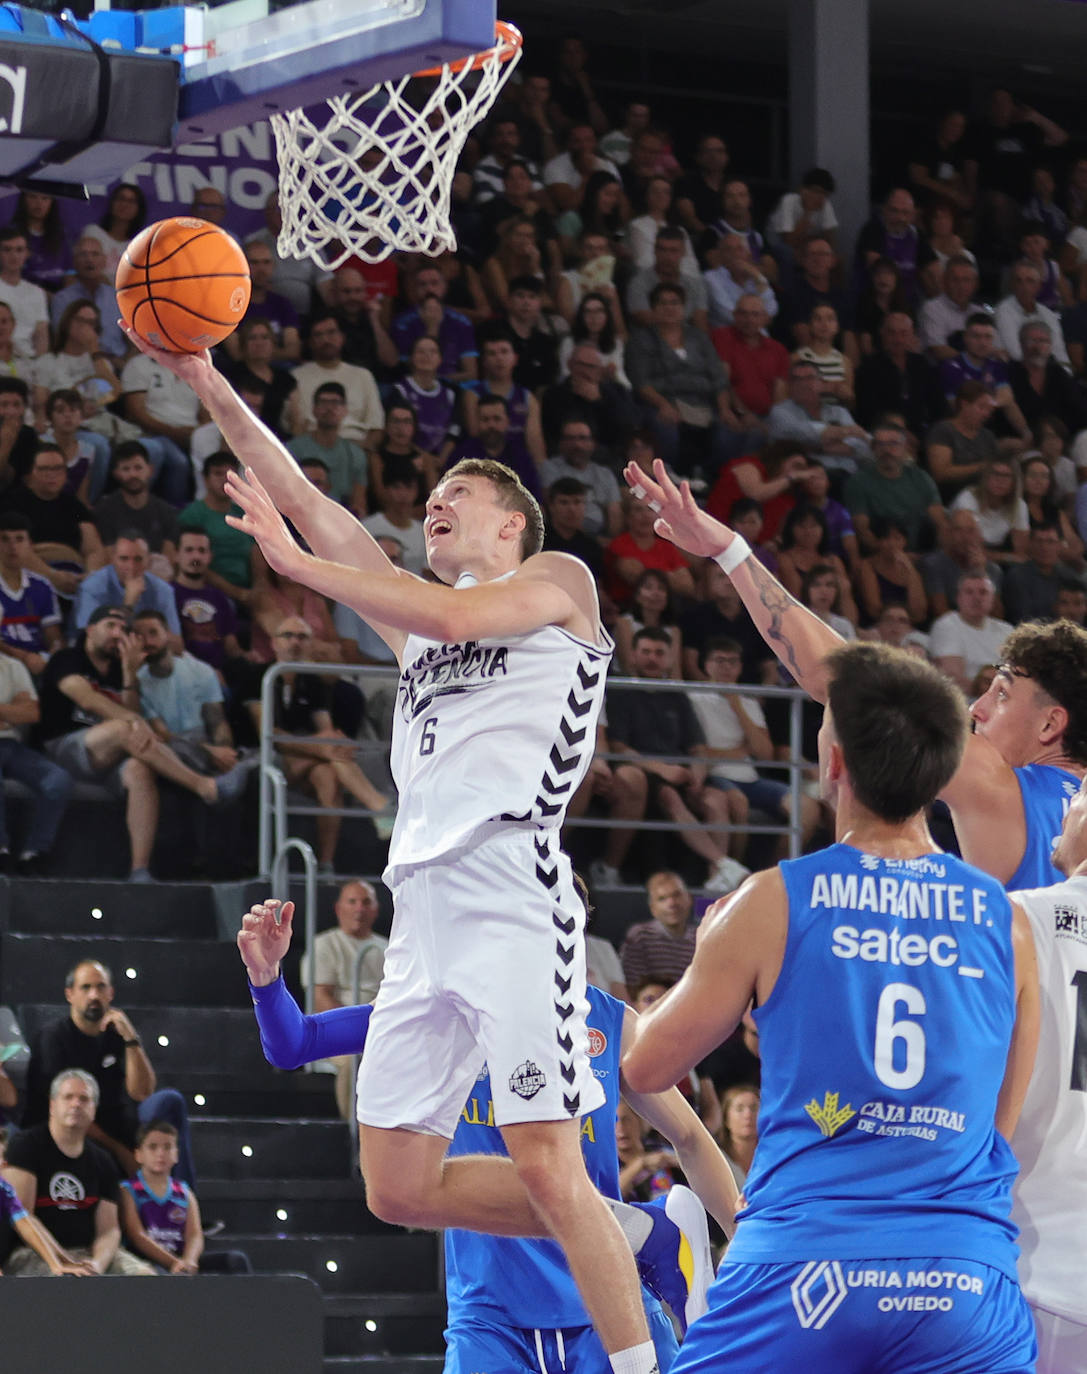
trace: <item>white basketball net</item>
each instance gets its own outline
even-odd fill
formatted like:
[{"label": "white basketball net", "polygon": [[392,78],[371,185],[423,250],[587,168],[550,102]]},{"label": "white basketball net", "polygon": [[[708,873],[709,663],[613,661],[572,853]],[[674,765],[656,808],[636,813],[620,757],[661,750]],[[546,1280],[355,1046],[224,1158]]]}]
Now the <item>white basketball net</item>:
[{"label": "white basketball net", "polygon": [[354,256],[375,264],[397,250],[432,255],[457,248],[450,217],[452,185],[457,163],[470,129],[486,115],[521,56],[519,35],[500,25],[495,46],[477,59],[439,68],[432,77],[405,76],[375,84],[364,92],[336,96],[325,103],[323,127],[304,109],[271,116],[279,159],[279,196],[282,224],[277,243],[280,255],[311,260],[332,271]]}]

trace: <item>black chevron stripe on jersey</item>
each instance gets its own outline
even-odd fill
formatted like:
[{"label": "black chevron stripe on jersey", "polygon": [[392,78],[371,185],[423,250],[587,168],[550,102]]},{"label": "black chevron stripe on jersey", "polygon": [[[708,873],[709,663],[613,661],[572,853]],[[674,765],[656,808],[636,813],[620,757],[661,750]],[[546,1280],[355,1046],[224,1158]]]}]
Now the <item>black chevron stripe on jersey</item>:
[{"label": "black chevron stripe on jersey", "polygon": [[[574,1040],[566,1024],[574,1014],[575,1006],[572,991],[573,975],[562,970],[569,968],[577,952],[579,934],[577,917],[564,914],[559,886],[559,858],[553,836],[549,833],[534,838],[536,877],[548,895],[551,905],[553,927],[555,931],[554,1008],[556,1019],[555,1032],[561,1079],[572,1087],[577,1077]],[[563,1108],[572,1116],[580,1115],[580,1094],[576,1091],[569,1093],[563,1091]]]}]

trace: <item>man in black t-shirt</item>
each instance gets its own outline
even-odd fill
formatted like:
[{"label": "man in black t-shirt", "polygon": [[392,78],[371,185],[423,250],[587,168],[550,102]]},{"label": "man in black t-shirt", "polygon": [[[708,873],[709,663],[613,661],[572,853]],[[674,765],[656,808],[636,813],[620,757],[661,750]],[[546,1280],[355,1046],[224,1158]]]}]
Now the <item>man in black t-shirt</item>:
[{"label": "man in black t-shirt", "polygon": [[586,509],[587,486],[573,477],[562,477],[550,484],[546,492],[547,514],[543,550],[564,552],[578,558],[588,566],[599,585],[603,581],[604,559],[601,544],[585,532],[583,526]]},{"label": "man in black t-shirt", "polygon": [[765,643],[727,574],[715,563],[709,562],[706,573],[706,600],[697,602],[680,620],[683,649],[683,672],[686,679],[698,681],[708,680],[702,665],[702,657],[706,643],[712,638],[731,638],[740,642],[743,659],[740,682],[753,684],[764,682],[763,664],[770,663],[776,681],[776,663],[768,656]]},{"label": "man in black t-shirt", "polygon": [[[16,1135],[6,1149],[7,1178],[26,1210],[33,1213],[48,1230],[71,1261],[86,1260],[96,1273],[126,1276],[154,1276],[154,1267],[122,1250],[118,1213],[119,1175],[108,1153],[86,1138],[94,1120],[98,1097],[97,1083],[91,1075],[79,1069],[65,1069],[51,1082],[48,1121]],[[20,1246],[4,1262],[6,1274],[45,1277],[51,1271],[36,1253]]]},{"label": "man in black t-shirt", "polygon": [[32,549],[25,566],[48,579],[59,596],[72,597],[83,574],[105,563],[105,554],[90,512],[67,488],[67,465],[63,454],[52,444],[39,444],[23,481],[15,484],[5,493],[2,502],[3,508],[20,511],[30,521]]}]

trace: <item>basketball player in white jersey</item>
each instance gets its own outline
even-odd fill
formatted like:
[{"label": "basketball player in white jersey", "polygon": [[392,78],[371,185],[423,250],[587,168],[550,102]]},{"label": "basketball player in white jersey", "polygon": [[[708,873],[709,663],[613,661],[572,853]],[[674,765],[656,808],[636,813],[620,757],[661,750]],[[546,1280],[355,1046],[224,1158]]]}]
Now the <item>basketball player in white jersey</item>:
[{"label": "basketball player in white jersey", "polygon": [[[480,459],[456,465],[428,498],[425,526],[428,560],[440,582],[428,583],[395,567],[347,509],[322,496],[204,355],[164,354],[130,333],[133,341],[192,387],[247,470],[248,482],[232,478],[229,492],[245,513],[230,523],[255,537],[274,570],[355,609],[395,651],[402,670],[395,711],[391,764],[399,789],[399,808],[385,880],[394,893],[395,921],[359,1081],[361,1166],[372,1211],[392,1222],[426,1228],[456,1227],[502,1235],[552,1235],[561,1245],[616,1374],[651,1374],[656,1367],[633,1259],[620,1228],[586,1175],[579,1143],[580,1117],[604,1101],[587,1053],[583,909],[557,839],[565,808],[590,764],[612,643],[601,625],[595,585],[585,565],[567,555],[539,552],[543,530],[539,507],[508,468]],[[510,1156],[444,1159],[462,1108],[485,1060],[490,1067],[495,1115]],[[313,553],[301,550],[282,518],[288,517]]]},{"label": "basketball player in white jersey", "polygon": [[1010,1141],[1021,1170],[1015,1189],[1013,1219],[1020,1229],[1019,1271],[1022,1288],[1035,1314],[1039,1348],[1037,1374],[1087,1374],[1087,1028],[1087,780],[1072,801],[1053,855],[1054,865],[1068,876],[1066,881],[1047,888],[1016,892],[1014,898],[1027,914],[1035,939],[1042,1003],[1041,1031],[1036,1061],[1018,1125]]}]

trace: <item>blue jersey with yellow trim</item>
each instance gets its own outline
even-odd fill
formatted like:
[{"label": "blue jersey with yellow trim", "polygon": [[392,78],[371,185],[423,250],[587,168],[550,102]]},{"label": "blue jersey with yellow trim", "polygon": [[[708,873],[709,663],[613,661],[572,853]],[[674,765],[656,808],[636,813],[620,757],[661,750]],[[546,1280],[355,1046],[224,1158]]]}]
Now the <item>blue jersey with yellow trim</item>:
[{"label": "blue jersey with yellow trim", "polygon": [[1064,881],[1065,876],[1053,866],[1051,859],[1052,848],[1061,830],[1065,813],[1079,787],[1079,778],[1063,769],[1051,765],[1032,764],[1013,769],[1020,788],[1026,829],[1026,844],[1022,861],[1005,886],[1010,891],[1049,886]]},{"label": "blue jersey with yellow trim", "polygon": [[885,859],[841,844],[781,865],[788,901],[788,935],[781,973],[767,1002],[756,1011],[762,1066],[759,1144],[744,1188],[747,1203],[728,1253],[729,1262],[774,1263],[802,1260],[945,1256],[978,1261],[1015,1277],[1017,1247],[1009,1213],[1015,1160],[993,1123],[1016,1014],[1010,903],[1001,885],[990,876],[943,852],[912,859]]},{"label": "blue jersey with yellow trim", "polygon": [[[470,1311],[488,1310],[497,1321],[523,1328],[556,1329],[589,1325],[591,1321],[572,1278],[560,1247],[554,1241],[499,1238],[460,1230],[445,1231],[446,1285],[450,1327]],[[581,1119],[581,1141],[589,1177],[604,1195],[619,1198],[615,1121],[620,1095],[619,1068],[625,1004],[591,985],[586,989],[590,1007],[588,1022],[589,1049],[594,1074],[602,1084],[606,1095],[604,1105]],[[489,1075],[483,1070],[465,1106],[448,1154],[506,1154],[500,1131],[494,1124]]]}]

